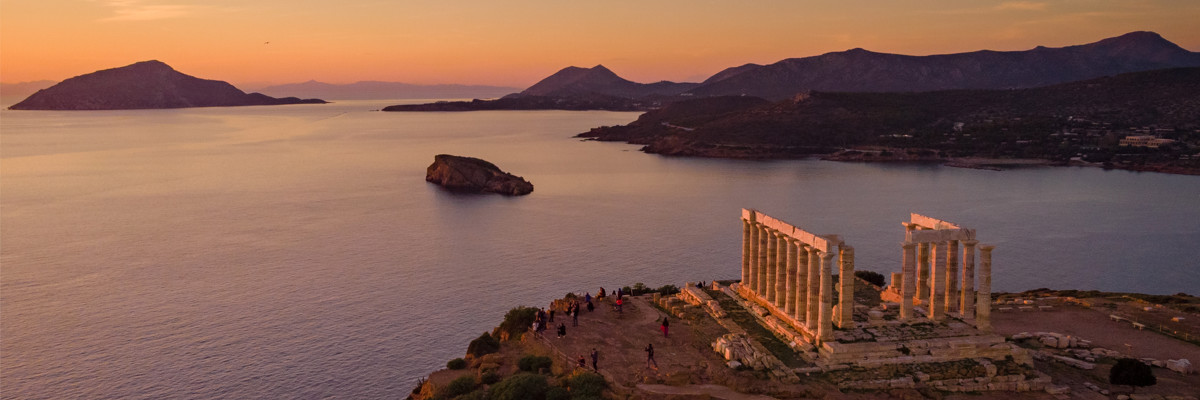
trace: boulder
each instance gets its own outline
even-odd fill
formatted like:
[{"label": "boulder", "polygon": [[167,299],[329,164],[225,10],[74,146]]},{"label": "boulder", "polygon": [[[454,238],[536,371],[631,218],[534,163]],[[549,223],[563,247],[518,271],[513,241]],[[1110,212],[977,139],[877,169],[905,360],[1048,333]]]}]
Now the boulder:
[{"label": "boulder", "polygon": [[1165,365],[1167,369],[1186,375],[1190,374],[1194,372],[1193,366],[1188,359],[1179,359],[1177,360],[1168,360]]},{"label": "boulder", "polygon": [[453,191],[475,193],[496,193],[506,195],[525,195],[533,192],[533,185],[521,177],[502,171],[492,163],[476,158],[441,154],[436,156],[433,164],[428,167],[426,181],[435,183]]}]

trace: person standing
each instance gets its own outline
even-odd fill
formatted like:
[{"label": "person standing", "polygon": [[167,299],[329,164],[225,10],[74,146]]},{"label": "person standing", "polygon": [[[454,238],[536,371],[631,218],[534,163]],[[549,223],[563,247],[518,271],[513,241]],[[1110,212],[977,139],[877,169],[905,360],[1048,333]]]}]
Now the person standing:
[{"label": "person standing", "polygon": [[598,356],[599,358],[598,350],[594,347],[592,351],[590,354],[594,371],[598,372]]},{"label": "person standing", "polygon": [[573,326],[576,327],[578,326],[578,322],[580,307],[578,302],[577,302],[573,304],[571,313],[573,320]]},{"label": "person standing", "polygon": [[661,330],[665,338],[668,337],[669,322],[667,316],[664,316],[661,325]]},{"label": "person standing", "polygon": [[658,367],[656,361],[654,358],[654,349],[652,343],[650,343],[645,350],[647,353],[647,359],[646,366],[649,367],[653,364],[653,369],[657,371]]}]

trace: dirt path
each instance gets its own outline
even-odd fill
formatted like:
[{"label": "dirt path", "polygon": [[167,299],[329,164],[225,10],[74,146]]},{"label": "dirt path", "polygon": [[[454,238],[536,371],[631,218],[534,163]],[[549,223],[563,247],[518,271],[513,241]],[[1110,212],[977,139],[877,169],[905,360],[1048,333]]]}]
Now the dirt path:
[{"label": "dirt path", "polygon": [[1138,330],[1127,322],[1116,322],[1109,319],[1108,315],[1102,312],[1078,306],[1055,304],[1056,311],[1024,311],[992,312],[993,325],[997,333],[1010,335],[1021,332],[1056,332],[1080,337],[1092,341],[1095,346],[1109,349],[1140,358],[1153,358],[1163,360],[1184,358],[1200,363],[1200,346],[1178,340],[1146,330]]}]

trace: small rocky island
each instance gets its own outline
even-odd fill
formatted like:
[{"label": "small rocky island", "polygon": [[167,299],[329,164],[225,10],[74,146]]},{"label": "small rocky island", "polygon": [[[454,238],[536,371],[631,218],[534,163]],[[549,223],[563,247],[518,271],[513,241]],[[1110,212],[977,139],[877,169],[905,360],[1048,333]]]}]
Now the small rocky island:
[{"label": "small rocky island", "polygon": [[258,93],[246,93],[224,81],[202,79],[178,72],[168,65],[152,59],[122,67],[103,70],[71,78],[35,93],[19,103],[9,108],[15,110],[97,110],[162,109],[200,107],[302,104],[322,104],[327,102],[319,99],[302,99],[294,97],[277,98]]},{"label": "small rocky island", "polygon": [[427,169],[426,181],[435,183],[455,192],[480,193],[495,193],[512,196],[530,194],[533,190],[533,184],[522,178],[503,171],[492,163],[476,158],[443,154],[435,155],[435,160]]}]

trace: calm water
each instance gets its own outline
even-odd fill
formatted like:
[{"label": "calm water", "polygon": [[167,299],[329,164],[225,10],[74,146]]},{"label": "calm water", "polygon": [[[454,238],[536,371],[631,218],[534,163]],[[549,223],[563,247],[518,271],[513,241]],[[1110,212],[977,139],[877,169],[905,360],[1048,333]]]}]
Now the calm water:
[{"label": "calm water", "polygon": [[[238,398],[400,398],[425,374],[462,354],[468,341],[498,323],[504,311],[516,305],[540,305],[564,293],[642,282],[652,285],[737,277],[740,259],[740,207],[754,207],[818,233],[840,233],[856,248],[859,267],[886,273],[898,269],[903,221],[912,210],[977,228],[982,242],[996,244],[994,281],[998,291],[1048,287],[1172,293],[1200,288],[1200,178],[1079,168],[1033,168],[998,172],[928,166],[851,164],[807,160],[767,162],[662,158],[637,152],[633,145],[577,141],[569,136],[592,127],[630,122],[637,114],[604,112],[370,113],[390,102],[344,102],[326,105],[103,112],[1,112],[0,117],[0,396],[6,398],[87,399]],[[482,157],[533,181],[537,191],[522,198],[450,195],[423,181],[424,171],[437,152]]]}]

